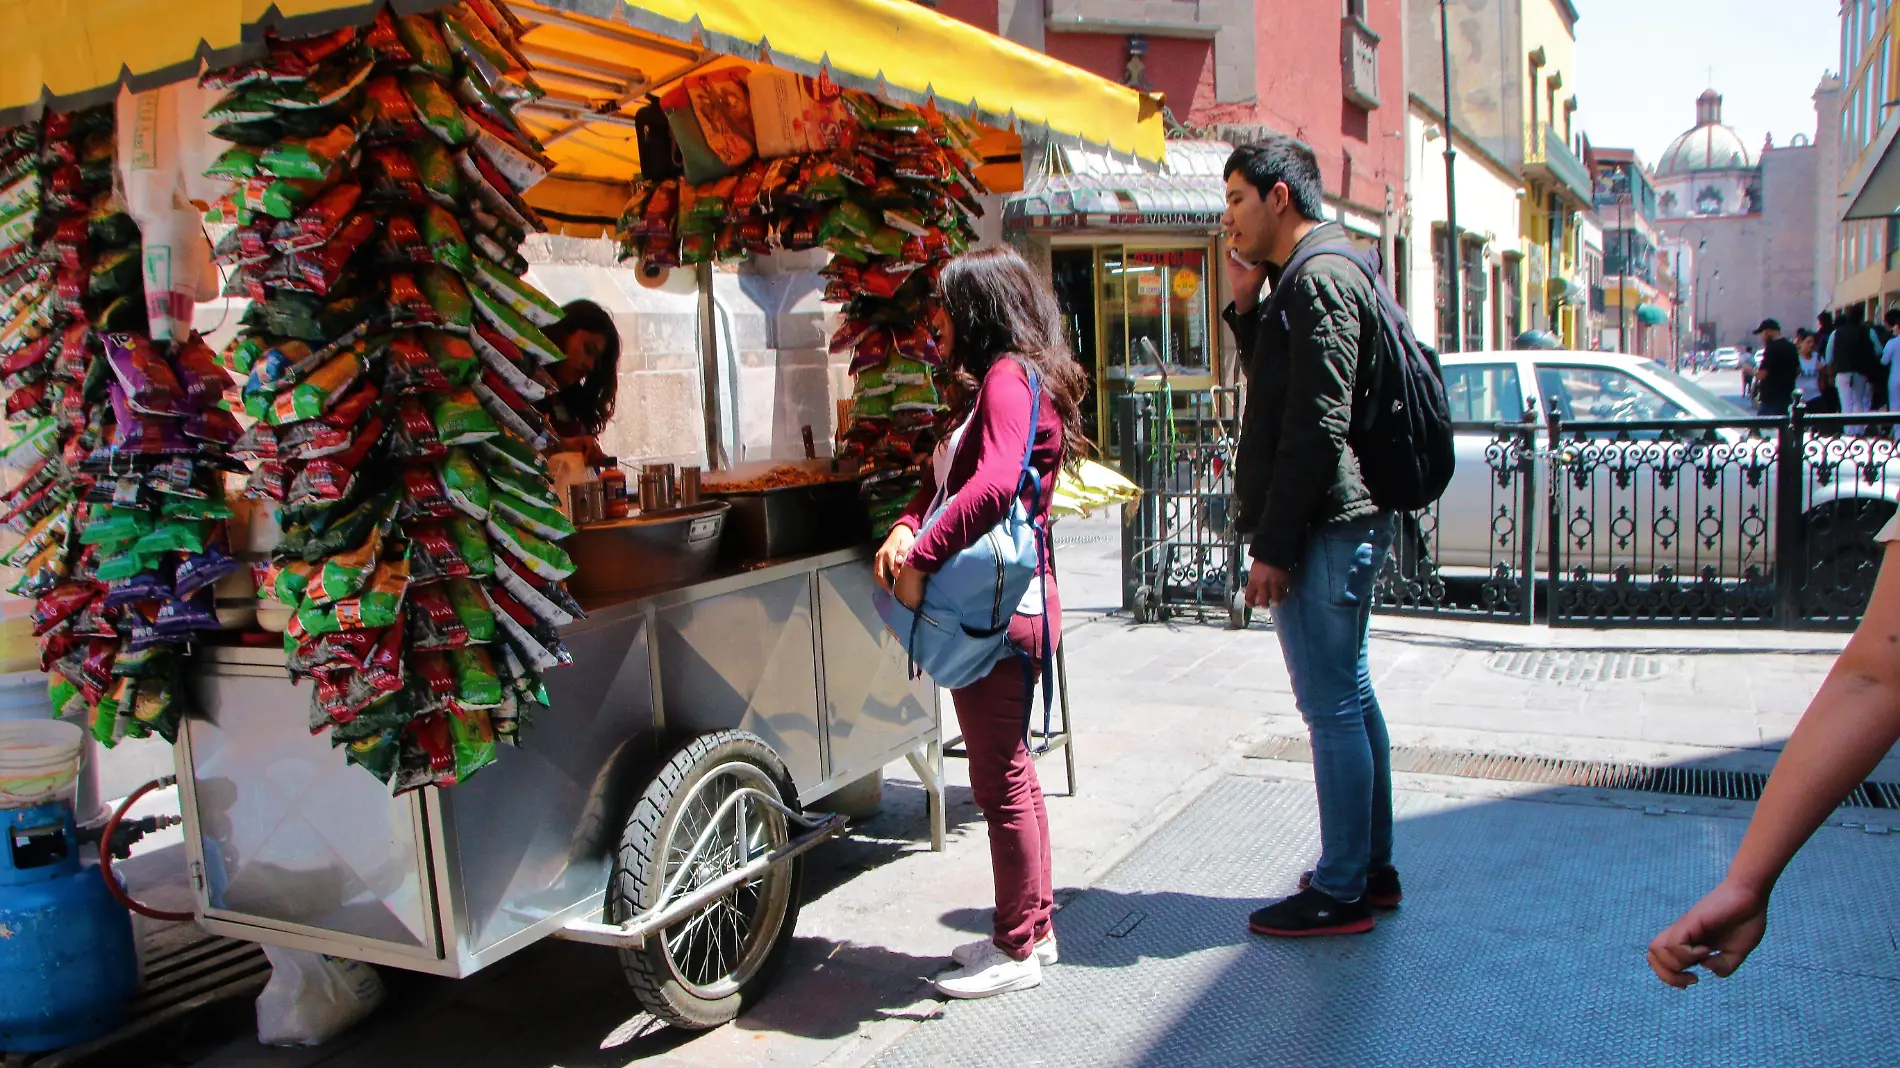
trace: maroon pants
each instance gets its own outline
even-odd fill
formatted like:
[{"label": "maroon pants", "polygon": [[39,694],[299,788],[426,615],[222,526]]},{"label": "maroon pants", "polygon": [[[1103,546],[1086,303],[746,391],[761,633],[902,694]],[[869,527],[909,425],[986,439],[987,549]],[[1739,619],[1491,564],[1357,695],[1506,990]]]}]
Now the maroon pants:
[{"label": "maroon pants", "polygon": [[[1030,711],[1021,658],[1011,655],[980,681],[951,692],[966,749],[974,797],[988,824],[996,902],[993,942],[1016,959],[1027,959],[1037,941],[1050,932],[1053,901],[1051,850],[1046,809],[1035,766],[1023,739],[1025,716]],[[1032,653],[1039,673],[1043,656],[1044,618],[1019,615],[1012,618],[1009,634],[1012,645]],[[1048,633],[1052,642],[1060,643],[1060,605],[1053,582],[1047,588]],[[1040,699],[1032,712],[1040,716]]]}]

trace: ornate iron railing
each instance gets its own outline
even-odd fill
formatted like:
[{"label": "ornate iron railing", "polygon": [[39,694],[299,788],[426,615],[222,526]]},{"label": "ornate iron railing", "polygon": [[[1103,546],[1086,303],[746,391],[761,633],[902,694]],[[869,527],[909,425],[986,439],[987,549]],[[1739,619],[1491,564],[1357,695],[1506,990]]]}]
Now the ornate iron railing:
[{"label": "ornate iron railing", "polygon": [[[1444,497],[1429,509],[1400,516],[1393,549],[1376,587],[1378,611],[1567,626],[1739,626],[1852,628],[1864,613],[1882,555],[1875,538],[1900,502],[1900,413],[1815,416],[1797,408],[1789,417],[1650,421],[1539,421],[1458,427],[1458,475]],[[1124,468],[1146,494],[1124,536],[1125,605],[1133,610],[1144,588],[1151,604],[1225,614],[1245,577],[1244,543],[1228,528],[1232,457],[1239,422],[1232,392],[1175,394],[1173,430],[1167,430],[1162,406],[1145,394],[1125,401],[1123,440],[1141,446],[1124,453]]]},{"label": "ornate iron railing", "polygon": [[1235,601],[1245,582],[1245,557],[1232,524],[1233,460],[1239,429],[1238,395],[1234,389],[1133,393],[1120,398],[1121,463],[1124,473],[1144,491],[1131,522],[1123,524],[1123,606],[1141,622],[1164,619],[1185,609],[1202,619],[1212,615],[1240,626],[1248,615]]}]

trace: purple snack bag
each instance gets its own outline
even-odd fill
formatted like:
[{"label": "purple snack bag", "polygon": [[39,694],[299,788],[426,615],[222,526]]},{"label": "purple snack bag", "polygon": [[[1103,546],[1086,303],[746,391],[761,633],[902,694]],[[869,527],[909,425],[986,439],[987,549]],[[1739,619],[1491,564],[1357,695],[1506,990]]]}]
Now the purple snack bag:
[{"label": "purple snack bag", "polygon": [[201,589],[190,597],[174,597],[161,607],[154,625],[161,640],[186,640],[196,631],[219,629],[213,597],[208,589]]},{"label": "purple snack bag", "polygon": [[173,370],[150,341],[132,334],[112,333],[104,336],[107,358],[117,383],[123,388],[133,409],[150,415],[165,416],[183,416],[189,414],[182,388]]},{"label": "purple snack bag", "polygon": [[177,597],[188,598],[199,591],[207,589],[242,567],[241,563],[229,554],[227,529],[220,524],[206,544],[206,552],[188,555],[178,566],[173,588]]},{"label": "purple snack bag", "polygon": [[155,570],[142,572],[129,578],[109,583],[104,600],[104,607],[113,608],[141,601],[170,599],[174,592],[173,582],[164,574],[166,567]]}]

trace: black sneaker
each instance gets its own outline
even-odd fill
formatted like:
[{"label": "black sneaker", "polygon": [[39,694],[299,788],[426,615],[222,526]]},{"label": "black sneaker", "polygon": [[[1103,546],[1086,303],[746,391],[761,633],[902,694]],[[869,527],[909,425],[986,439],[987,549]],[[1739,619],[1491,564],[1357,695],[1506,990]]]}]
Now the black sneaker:
[{"label": "black sneaker", "polygon": [[[1403,896],[1398,875],[1395,868],[1390,865],[1368,871],[1364,900],[1371,908],[1388,910],[1397,908],[1401,903]],[[1310,887],[1313,870],[1308,870],[1300,877],[1299,888],[1304,891]]]},{"label": "black sneaker", "polygon": [[1257,934],[1285,937],[1302,937],[1366,933],[1374,928],[1375,922],[1365,898],[1354,902],[1342,902],[1319,890],[1308,888],[1292,897],[1254,912],[1250,918],[1250,929]]}]

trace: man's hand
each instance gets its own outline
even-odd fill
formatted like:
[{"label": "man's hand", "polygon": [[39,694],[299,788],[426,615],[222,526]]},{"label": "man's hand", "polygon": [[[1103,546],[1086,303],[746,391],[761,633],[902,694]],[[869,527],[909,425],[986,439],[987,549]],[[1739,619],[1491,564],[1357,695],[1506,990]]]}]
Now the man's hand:
[{"label": "man's hand", "polygon": [[1245,595],[1247,606],[1257,608],[1272,608],[1290,596],[1290,574],[1284,570],[1256,560],[1252,563]]},{"label": "man's hand", "polygon": [[1768,899],[1765,894],[1724,881],[1651,941],[1646,960],[1661,981],[1680,990],[1698,982],[1692,969],[1700,964],[1717,977],[1725,978],[1733,974],[1759,944],[1765,933]]},{"label": "man's hand", "polygon": [[906,525],[899,525],[893,528],[876,555],[874,563],[874,571],[877,582],[888,592],[892,592],[898,575],[905,566],[910,552],[917,539],[916,532]]},{"label": "man's hand", "polygon": [[1251,312],[1258,305],[1261,291],[1268,277],[1266,264],[1248,265],[1231,247],[1226,249],[1225,268],[1237,312],[1244,314]]},{"label": "man's hand", "polygon": [[894,584],[893,595],[898,602],[914,612],[920,607],[924,598],[927,576],[916,568],[905,566],[899,573]]}]

